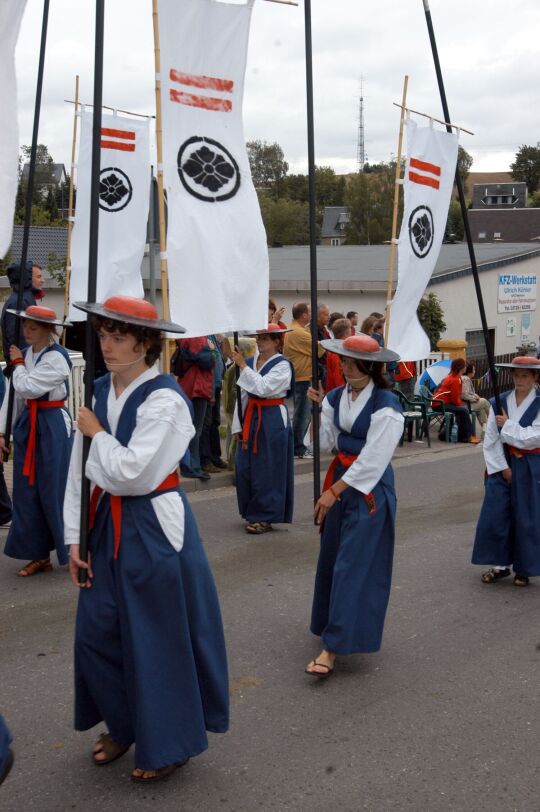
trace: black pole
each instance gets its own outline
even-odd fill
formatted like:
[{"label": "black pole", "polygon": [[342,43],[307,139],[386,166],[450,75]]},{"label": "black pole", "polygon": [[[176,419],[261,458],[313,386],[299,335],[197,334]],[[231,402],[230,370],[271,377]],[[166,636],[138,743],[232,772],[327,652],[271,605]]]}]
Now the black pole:
[{"label": "black pole", "polygon": [[[95,303],[97,288],[99,211],[99,191],[101,151],[103,65],[104,31],[104,0],[96,0],[95,43],[94,90],[93,99],[93,120],[90,207],[88,277],[88,287],[87,300]],[[81,502],[80,541],[80,560],[88,561],[88,532],[90,489],[90,483],[84,474],[90,447],[90,438],[84,436],[83,441]],[[92,409],[93,386],[95,374],[95,334],[88,317],[86,323],[85,348],[85,372],[84,403],[87,408]],[[79,584],[85,584],[87,576],[86,570],[79,568]]]},{"label": "black pole", "polygon": [[[315,156],[314,139],[313,80],[311,19],[311,0],[305,0],[304,4],[305,12],[305,37],[306,71],[308,161],[309,201],[310,262],[311,314],[312,356],[312,386],[319,391],[318,359],[317,312],[318,307],[317,298],[317,246],[316,208]],[[317,404],[313,402],[312,407],[314,503],[316,503],[320,495],[320,454],[319,431],[319,409]]]},{"label": "black pole", "polygon": [[[467,244],[470,257],[471,266],[482,326],[490,374],[492,382],[497,415],[502,413],[499,390],[496,377],[493,348],[490,343],[486,316],[471,232],[469,222],[463,186],[459,172],[459,164],[456,168],[456,175],[455,179],[464,225]],[[438,84],[447,132],[451,132],[452,128],[449,124],[451,120],[447,102],[442,74],[428,0],[423,0],[425,14]]]},{"label": "black pole", "polygon": [[[241,391],[241,386],[236,385],[236,389],[237,409],[238,415],[241,426],[243,422],[242,408]],[[239,341],[239,336],[238,332],[233,332],[233,343],[235,349],[239,349],[238,345]],[[240,374],[239,367],[236,364],[235,373],[235,378],[237,382]]]},{"label": "black pole", "polygon": [[[22,310],[24,291],[25,272],[28,255],[29,239],[31,220],[32,203],[35,181],[35,174],[41,105],[48,22],[49,10],[49,0],[44,0],[40,49],[38,68],[33,127],[27,189],[26,191],[25,214],[19,276],[19,286],[16,306],[18,311]],[[10,385],[9,392],[5,431],[6,444],[10,443],[14,403],[14,388]],[[20,338],[21,322],[20,317],[16,315],[16,336]],[[5,359],[8,363],[10,359]]]}]

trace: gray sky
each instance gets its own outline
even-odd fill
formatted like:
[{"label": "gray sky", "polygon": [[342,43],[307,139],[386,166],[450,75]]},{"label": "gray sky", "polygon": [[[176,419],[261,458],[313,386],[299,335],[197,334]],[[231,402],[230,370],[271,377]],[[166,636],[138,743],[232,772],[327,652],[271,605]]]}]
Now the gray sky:
[{"label": "gray sky", "polygon": [[[342,172],[355,171],[360,77],[364,77],[366,156],[371,163],[389,159],[397,150],[399,114],[392,102],[401,100],[404,74],[409,73],[408,107],[442,117],[424,15],[422,0],[312,0],[316,139],[316,162]],[[473,171],[507,170],[519,145],[540,143],[539,109],[540,103],[539,57],[540,1],[534,0],[430,0],[452,121],[474,131],[474,137],[462,134],[461,143],[474,157]],[[280,142],[292,171],[307,171],[303,3],[297,8],[255,0],[245,87],[244,118],[246,138]],[[46,143],[56,162],[70,163],[73,108],[62,100],[73,98],[75,74],[80,73],[82,101],[92,100],[94,0],[52,0],[39,142]],[[154,113],[154,80],[151,0],[106,0],[104,104],[144,113]],[[28,0],[17,51],[21,143],[30,143],[43,0]]]}]

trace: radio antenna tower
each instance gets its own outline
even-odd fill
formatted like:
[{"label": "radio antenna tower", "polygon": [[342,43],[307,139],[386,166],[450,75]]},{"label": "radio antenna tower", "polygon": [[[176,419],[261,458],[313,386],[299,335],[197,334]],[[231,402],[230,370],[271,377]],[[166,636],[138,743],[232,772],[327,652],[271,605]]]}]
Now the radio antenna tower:
[{"label": "radio antenna tower", "polygon": [[366,162],[365,145],[364,116],[363,82],[363,77],[361,77],[361,83],[359,105],[358,139],[357,146],[357,172],[362,174]]}]

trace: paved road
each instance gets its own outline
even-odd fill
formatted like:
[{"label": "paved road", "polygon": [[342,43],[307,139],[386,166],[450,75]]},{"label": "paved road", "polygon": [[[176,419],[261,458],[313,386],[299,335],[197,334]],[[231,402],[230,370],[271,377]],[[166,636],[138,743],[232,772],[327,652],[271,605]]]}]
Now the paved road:
[{"label": "paved road", "polygon": [[99,771],[89,761],[95,732],[77,734],[71,730],[72,682],[71,648],[75,596],[61,570],[26,581],[14,577],[18,564],[0,555],[0,702],[16,736],[17,766],[0,792],[0,809],[10,812],[84,810],[189,810],[235,812],[257,810],[298,810],[302,812],[415,810],[476,810],[534,812],[540,809],[539,745],[540,581],[521,591],[506,582],[486,588],[469,562],[471,541],[482,493],[482,462],[480,449],[455,449],[396,462],[399,502],[395,578],[382,652],[340,660],[338,672],[326,684],[303,675],[304,664],[319,650],[307,628],[318,539],[310,519],[311,478],[298,476],[295,525],[260,538],[246,537],[239,522],[231,488],[193,495],[192,500],[220,590],[230,657],[233,726],[227,736],[211,736],[210,748],[165,784],[147,788],[129,783],[130,756]]}]

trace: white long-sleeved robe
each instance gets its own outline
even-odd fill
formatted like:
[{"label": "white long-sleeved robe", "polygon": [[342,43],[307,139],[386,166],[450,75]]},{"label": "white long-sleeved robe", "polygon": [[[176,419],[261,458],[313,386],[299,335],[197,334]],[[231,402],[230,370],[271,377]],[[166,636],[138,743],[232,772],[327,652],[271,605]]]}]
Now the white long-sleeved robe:
[{"label": "white long-sleeved robe", "polygon": [[536,390],[534,387],[518,407],[514,390],[507,397],[508,419],[499,433],[496,422],[494,409],[490,409],[483,447],[483,451],[488,474],[493,474],[509,467],[504,453],[503,442],[518,448],[529,449],[540,447],[540,411],[531,426],[524,428],[519,425],[519,421],[536,397]]},{"label": "white long-sleeved robe", "polygon": [[[67,390],[66,381],[69,377],[70,373],[69,365],[61,352],[53,351],[45,352],[46,348],[36,353],[29,347],[25,355],[25,365],[19,364],[15,366],[0,411],[0,432],[5,432],[9,393],[9,387],[14,386],[15,392],[13,418],[13,426],[25,405],[26,400],[38,398],[48,393],[50,401],[64,401],[67,397]],[[66,411],[62,412],[66,425],[66,430],[69,437],[72,432],[72,422]]]},{"label": "white long-sleeved robe", "polygon": [[[155,366],[142,374],[117,397],[112,383],[107,404],[107,415],[112,434],[100,431],[92,440],[85,471],[87,477],[110,495],[135,496],[151,493],[176,469],[195,432],[187,404],[177,392],[169,389],[161,389],[151,393],[138,409],[136,425],[128,445],[124,446],[114,437],[122,410],[128,398],[136,388],[160,374]],[[82,433],[76,432],[64,505],[65,540],[67,545],[79,544],[80,504],[82,469]],[[178,493],[170,492],[157,495],[151,501],[162,530],[177,552],[182,548],[184,536],[184,506]]]},{"label": "white long-sleeved robe", "polygon": [[[258,369],[252,369],[247,365],[241,372],[237,382],[241,390],[242,409],[244,414],[247,407],[249,394],[260,398],[274,399],[285,398],[291,385],[292,372],[290,363],[284,359],[263,375],[265,367],[274,356]],[[232,433],[240,433],[242,429],[238,414],[238,409],[236,405],[232,425]],[[283,404],[280,408],[284,426],[287,425],[287,408]]]},{"label": "white long-sleeved robe", "polygon": [[[344,474],[343,479],[348,485],[365,494],[370,493],[381,478],[390,461],[403,432],[404,419],[402,414],[390,407],[385,407],[373,413],[366,439],[366,443],[361,453]],[[374,384],[371,380],[354,401],[345,388],[340,400],[339,422],[343,430],[350,431],[355,421],[364,409],[374,389]],[[330,451],[336,447],[339,431],[334,422],[334,409],[325,397],[322,406],[320,437],[320,446],[322,451]]]}]

